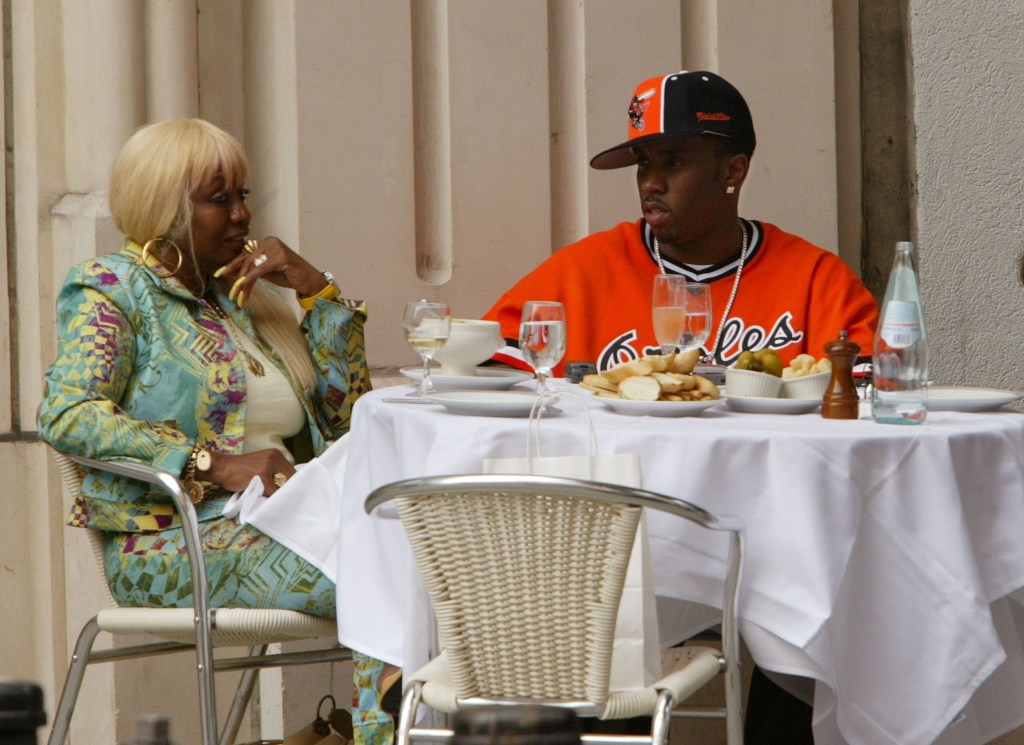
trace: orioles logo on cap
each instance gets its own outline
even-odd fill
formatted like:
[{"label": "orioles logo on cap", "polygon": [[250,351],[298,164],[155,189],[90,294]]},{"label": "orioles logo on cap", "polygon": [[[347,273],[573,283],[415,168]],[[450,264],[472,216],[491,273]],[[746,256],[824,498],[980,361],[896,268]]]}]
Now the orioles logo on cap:
[{"label": "orioles logo on cap", "polygon": [[731,117],[727,114],[722,112],[704,112],[698,111],[696,114],[697,121],[731,121]]},{"label": "orioles logo on cap", "polygon": [[644,92],[633,97],[628,110],[630,125],[637,130],[644,130],[645,124],[643,117],[650,105],[649,99],[655,94],[655,90],[652,88]]}]

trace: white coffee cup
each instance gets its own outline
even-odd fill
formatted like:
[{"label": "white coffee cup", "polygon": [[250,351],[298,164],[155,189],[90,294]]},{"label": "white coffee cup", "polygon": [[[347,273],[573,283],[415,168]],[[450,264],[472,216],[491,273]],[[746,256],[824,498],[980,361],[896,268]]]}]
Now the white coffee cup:
[{"label": "white coffee cup", "polygon": [[493,354],[505,344],[500,331],[500,325],[494,321],[452,318],[450,336],[443,346],[436,351],[434,359],[440,364],[442,374],[451,375],[475,375],[477,365],[491,358]]}]

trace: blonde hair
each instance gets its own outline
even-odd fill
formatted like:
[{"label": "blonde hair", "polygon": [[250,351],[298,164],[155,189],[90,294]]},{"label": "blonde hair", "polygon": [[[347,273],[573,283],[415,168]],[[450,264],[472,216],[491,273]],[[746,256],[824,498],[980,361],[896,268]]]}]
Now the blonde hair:
[{"label": "blonde hair", "polygon": [[193,261],[191,246],[192,196],[201,187],[221,175],[227,189],[233,190],[244,184],[249,168],[242,146],[233,136],[202,119],[174,119],[147,125],[137,130],[124,145],[114,165],[109,196],[111,212],[117,229],[142,246],[152,239],[167,238],[179,243]]},{"label": "blonde hair", "polygon": [[[165,239],[154,251],[165,251],[167,241],[172,241],[192,264],[205,289],[206,279],[199,270],[192,245],[192,214],[193,196],[199,188],[220,176],[228,190],[239,189],[245,182],[250,168],[243,148],[236,138],[207,121],[200,119],[172,119],[143,126],[130,137],[122,148],[114,165],[109,194],[111,214],[119,231],[141,246],[152,240]],[[309,348],[294,311],[275,291],[257,282],[247,302],[257,331],[264,341],[281,356],[294,381],[307,390],[315,388],[316,374]]]}]

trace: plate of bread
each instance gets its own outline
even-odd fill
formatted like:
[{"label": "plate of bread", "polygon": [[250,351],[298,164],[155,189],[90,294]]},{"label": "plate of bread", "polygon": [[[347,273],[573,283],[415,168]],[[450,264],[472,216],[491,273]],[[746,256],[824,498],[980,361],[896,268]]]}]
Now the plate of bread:
[{"label": "plate of bread", "polygon": [[692,372],[699,358],[697,349],[666,355],[648,355],[619,365],[599,373],[584,376],[579,386],[596,396],[600,402],[617,413],[640,416],[697,416],[705,410],[719,404],[723,400],[718,386],[708,379]]}]

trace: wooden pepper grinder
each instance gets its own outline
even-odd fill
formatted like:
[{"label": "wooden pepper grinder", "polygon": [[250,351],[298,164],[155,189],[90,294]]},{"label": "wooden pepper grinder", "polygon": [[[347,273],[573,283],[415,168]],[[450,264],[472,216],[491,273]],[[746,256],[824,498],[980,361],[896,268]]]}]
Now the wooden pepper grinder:
[{"label": "wooden pepper grinder", "polygon": [[840,419],[857,419],[859,415],[859,401],[853,377],[853,368],[857,357],[861,350],[860,345],[849,339],[847,331],[842,330],[838,339],[828,342],[824,347],[825,353],[829,356],[832,368],[831,376],[823,398],[821,413],[823,418]]}]

